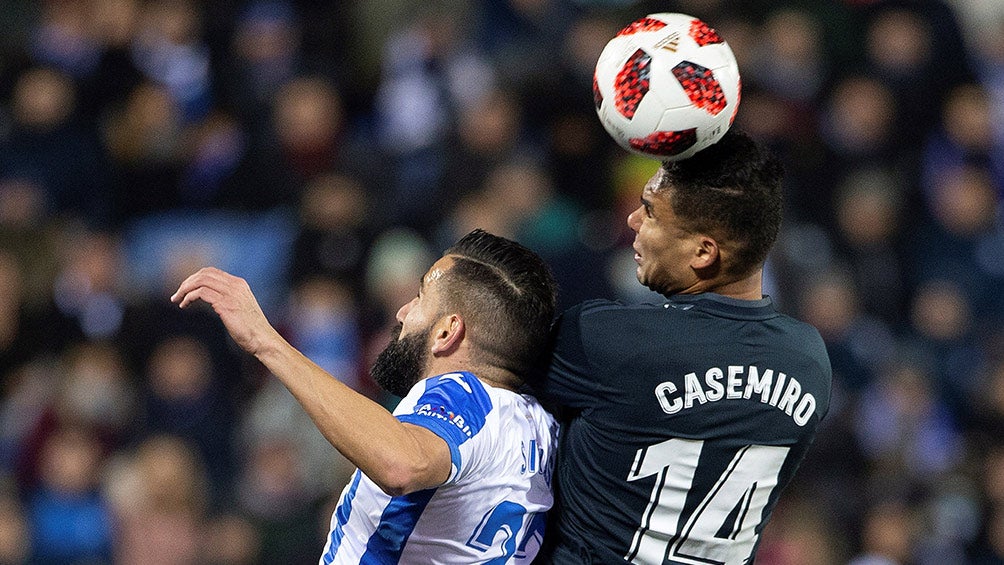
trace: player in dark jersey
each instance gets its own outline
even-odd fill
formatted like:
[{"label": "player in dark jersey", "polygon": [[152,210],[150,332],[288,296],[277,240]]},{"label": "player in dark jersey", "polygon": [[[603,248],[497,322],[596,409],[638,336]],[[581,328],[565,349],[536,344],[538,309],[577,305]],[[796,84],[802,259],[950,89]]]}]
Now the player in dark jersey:
[{"label": "player in dark jersey", "polygon": [[623,562],[696,565],[753,563],[759,537],[784,486],[791,480],[829,406],[831,369],[824,345],[816,329],[779,313],[762,290],[763,263],[777,235],[781,219],[781,167],[777,161],[745,134],[731,130],[721,141],[687,160],[665,163],[643,188],[640,206],[629,215],[639,282],[667,297],[661,304],[632,305],[600,300],[585,302],[566,311],[554,325],[552,352],[537,393],[569,411],[562,427],[556,474],[558,509],[544,540],[549,547],[536,562],[574,564]]}]

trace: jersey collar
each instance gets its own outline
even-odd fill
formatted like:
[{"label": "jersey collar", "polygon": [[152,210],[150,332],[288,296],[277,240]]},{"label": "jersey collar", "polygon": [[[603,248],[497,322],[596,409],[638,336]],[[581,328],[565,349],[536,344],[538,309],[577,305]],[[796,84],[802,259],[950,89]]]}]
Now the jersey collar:
[{"label": "jersey collar", "polygon": [[766,295],[758,300],[744,300],[733,298],[709,292],[692,295],[675,295],[667,299],[666,306],[685,310],[694,308],[719,314],[731,318],[747,320],[760,320],[775,317],[779,315],[774,306],[772,298]]}]

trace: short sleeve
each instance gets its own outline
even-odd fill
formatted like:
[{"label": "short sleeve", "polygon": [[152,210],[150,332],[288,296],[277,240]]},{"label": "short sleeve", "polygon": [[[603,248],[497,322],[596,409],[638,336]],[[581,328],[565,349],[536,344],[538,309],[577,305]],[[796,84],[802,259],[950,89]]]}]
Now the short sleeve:
[{"label": "short sleeve", "polygon": [[463,467],[460,446],[477,435],[484,426],[488,415],[493,407],[491,399],[481,382],[471,373],[447,373],[424,381],[425,390],[417,400],[411,413],[401,414],[396,417],[401,421],[426,428],[442,438],[447,444],[450,451],[452,468],[447,483],[454,481]]}]

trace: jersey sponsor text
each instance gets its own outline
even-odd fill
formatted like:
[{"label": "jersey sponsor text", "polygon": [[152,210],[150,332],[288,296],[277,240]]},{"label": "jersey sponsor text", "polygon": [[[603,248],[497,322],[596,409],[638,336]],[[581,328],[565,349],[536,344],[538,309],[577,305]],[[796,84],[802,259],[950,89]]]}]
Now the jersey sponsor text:
[{"label": "jersey sponsor text", "polygon": [[440,419],[455,425],[459,429],[468,437],[472,437],[473,433],[470,427],[466,423],[462,415],[448,410],[442,406],[435,407],[427,403],[420,406],[415,410],[415,414],[422,416],[428,416]]}]

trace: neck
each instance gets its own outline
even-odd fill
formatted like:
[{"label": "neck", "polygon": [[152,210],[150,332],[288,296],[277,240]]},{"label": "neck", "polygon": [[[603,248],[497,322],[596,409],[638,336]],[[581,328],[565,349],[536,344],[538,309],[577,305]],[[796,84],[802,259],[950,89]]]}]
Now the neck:
[{"label": "neck", "polygon": [[515,392],[522,386],[523,380],[514,373],[508,370],[496,367],[482,367],[473,371],[479,379],[493,387],[509,390]]},{"label": "neck", "polygon": [[679,294],[698,294],[706,292],[711,292],[728,297],[741,300],[759,300],[763,298],[762,283],[762,269],[759,269],[747,277],[731,281],[719,282],[712,280],[702,280]]},{"label": "neck", "polygon": [[500,388],[516,392],[523,384],[523,380],[516,374],[510,370],[492,365],[473,363],[468,360],[462,362],[455,358],[447,362],[439,362],[435,361],[429,366],[428,377],[453,372],[465,371],[474,374],[483,382],[495,388]]}]

